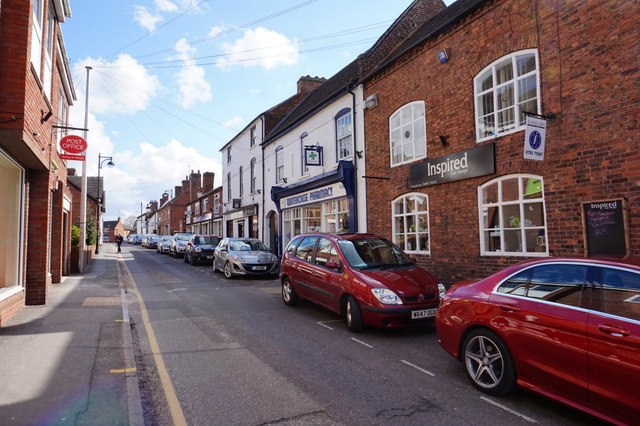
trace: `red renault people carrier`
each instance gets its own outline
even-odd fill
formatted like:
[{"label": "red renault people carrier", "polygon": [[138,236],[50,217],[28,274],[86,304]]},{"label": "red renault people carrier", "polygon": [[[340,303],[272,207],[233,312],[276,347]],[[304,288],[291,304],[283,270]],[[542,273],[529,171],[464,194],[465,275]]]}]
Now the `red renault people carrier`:
[{"label": "red renault people carrier", "polygon": [[282,296],[285,304],[293,306],[301,297],[346,316],[348,328],[352,331],[361,331],[365,324],[380,327],[407,326],[433,321],[439,302],[440,294],[444,292],[444,287],[426,270],[415,265],[413,261],[395,245],[384,238],[369,234],[319,234],[300,235],[293,239],[286,248],[281,263]]}]

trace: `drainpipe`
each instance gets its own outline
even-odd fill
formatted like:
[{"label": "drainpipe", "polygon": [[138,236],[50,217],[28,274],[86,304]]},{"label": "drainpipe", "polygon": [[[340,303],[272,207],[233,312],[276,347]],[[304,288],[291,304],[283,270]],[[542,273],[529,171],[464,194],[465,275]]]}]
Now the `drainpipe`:
[{"label": "drainpipe", "polygon": [[356,113],[356,103],[355,94],[352,90],[352,83],[347,86],[347,91],[351,94],[352,98],[353,124],[353,141],[354,151],[353,155],[355,172],[354,181],[354,209],[356,229],[354,231],[359,233],[358,221],[359,223],[358,204],[358,166],[357,161],[358,157],[357,150],[357,143],[356,130],[357,126]]},{"label": "drainpipe", "polygon": [[[259,217],[262,223],[261,230],[261,240],[266,242],[265,233],[265,213],[264,208],[265,204],[265,167],[264,163],[265,159],[264,152],[264,147],[263,145],[265,136],[264,119],[264,114],[262,114],[260,118],[261,118],[261,134],[262,132],[261,141],[261,164],[262,178],[261,187],[262,185],[261,194],[261,208],[259,205]],[[263,210],[260,212],[260,208]]]}]

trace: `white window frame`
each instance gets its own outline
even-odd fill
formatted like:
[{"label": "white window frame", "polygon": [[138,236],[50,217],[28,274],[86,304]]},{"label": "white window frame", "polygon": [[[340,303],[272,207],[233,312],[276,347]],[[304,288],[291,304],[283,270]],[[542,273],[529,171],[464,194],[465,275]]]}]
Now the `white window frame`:
[{"label": "white window frame", "polygon": [[[392,230],[393,242],[397,245],[404,251],[409,253],[430,255],[430,244],[431,240],[430,229],[429,198],[427,194],[413,192],[404,194],[393,200],[391,204],[392,222]],[[412,198],[420,198],[424,200],[425,210],[418,210],[416,201],[412,200],[415,203],[411,211],[407,211],[407,202]],[[422,215],[426,215],[426,231],[417,228],[418,218]],[[410,236],[414,238],[417,249],[409,249],[407,243]],[[425,234],[427,241],[426,250],[420,250],[421,242],[424,237]],[[408,231],[408,220],[413,217],[414,229]],[[396,219],[401,219],[403,223],[403,230],[397,229]],[[402,201],[403,208],[402,211],[396,211],[396,203]],[[396,237],[402,234],[404,243],[403,243]]]},{"label": "white window frame", "polygon": [[232,197],[232,189],[231,172],[227,173],[227,201],[231,201]]},{"label": "white window frame", "polygon": [[254,147],[256,144],[256,126],[254,126],[250,128],[250,147]]},{"label": "white window frame", "polygon": [[257,188],[256,187],[257,180],[256,171],[256,167],[257,161],[255,157],[251,159],[250,166],[250,179],[251,193],[255,193]]},{"label": "white window frame", "polygon": [[[507,256],[530,257],[544,257],[549,256],[549,251],[546,208],[544,193],[544,181],[541,176],[526,174],[510,174],[493,179],[478,187],[478,208],[480,252],[482,256]],[[485,231],[495,233],[494,237],[499,237],[500,248],[506,247],[505,238],[505,233],[511,231],[519,232],[521,251],[489,250],[484,249],[487,245]],[[537,225],[526,226],[525,206],[541,203],[544,225]],[[527,251],[527,244],[526,231],[537,231],[543,230],[544,235],[537,238],[537,243],[544,243],[545,251]],[[503,182],[518,178],[518,200],[503,200]],[[535,179],[540,181],[541,189],[541,197],[524,199],[525,189],[524,182],[529,179]],[[498,226],[494,228],[485,228],[484,208],[498,208]],[[505,220],[504,211],[505,206],[519,206],[519,223],[514,225]],[[483,203],[483,189],[495,184],[499,185],[497,190],[498,198],[496,202]]]},{"label": "white window frame", "polygon": [[309,166],[306,165],[305,147],[307,143],[308,136],[308,132],[304,132],[300,137],[301,161],[301,176],[305,176],[309,174]]},{"label": "white window frame", "polygon": [[338,161],[348,159],[353,157],[353,122],[351,109],[345,108],[338,113],[335,117],[336,145],[336,157]]},{"label": "white window frame", "polygon": [[[389,138],[390,160],[390,166],[393,167],[413,162],[427,157],[425,101],[415,101],[406,104],[396,110],[389,118]],[[394,150],[399,150],[402,158],[400,161],[394,161]],[[406,160],[404,156],[405,147],[411,147],[411,154]],[[422,132],[422,140],[416,140],[416,129]],[[403,113],[409,109],[410,118],[406,121]],[[412,128],[409,131],[408,127]]]},{"label": "white window frame", "polygon": [[43,26],[43,18],[44,2],[47,0],[35,0],[33,3],[33,13],[31,50],[30,59],[39,79],[42,60]]},{"label": "white window frame", "polygon": [[276,147],[275,156],[276,185],[277,184],[284,182],[284,150],[282,146]]},{"label": "white window frame", "polygon": [[243,168],[241,165],[239,168],[239,197],[243,197],[244,193],[244,185]]},{"label": "white window frame", "polygon": [[228,147],[227,150],[227,164],[231,163],[232,159],[231,151],[231,147]]},{"label": "white window frame", "polygon": [[[535,101],[535,110],[530,110],[530,107],[526,108],[530,112],[537,113],[541,110],[540,73],[539,55],[537,49],[528,49],[511,53],[502,57],[486,67],[475,76],[473,81],[474,93],[476,141],[481,142],[524,130],[526,122],[522,109],[522,105]],[[532,55],[535,59],[535,69],[518,76],[517,59]],[[516,99],[520,91],[520,87],[524,88],[525,82],[530,82],[531,78],[535,78],[535,97],[524,100]],[[498,83],[498,71],[507,61],[511,61],[512,73],[512,78]],[[513,124],[503,129],[498,128],[500,113],[507,112],[513,109]],[[500,109],[499,93],[503,89],[507,94],[509,86],[513,86],[512,99],[506,99],[512,103]],[[481,114],[482,103],[479,99],[488,96],[492,103],[491,107],[492,111],[485,114]],[[485,135],[485,125],[480,126],[480,122],[490,116],[493,120],[493,132]],[[489,72],[492,76],[491,87],[483,89],[479,87]]]},{"label": "white window frame", "polygon": [[203,212],[205,212],[209,210],[209,200],[208,198],[204,198],[203,201]]}]

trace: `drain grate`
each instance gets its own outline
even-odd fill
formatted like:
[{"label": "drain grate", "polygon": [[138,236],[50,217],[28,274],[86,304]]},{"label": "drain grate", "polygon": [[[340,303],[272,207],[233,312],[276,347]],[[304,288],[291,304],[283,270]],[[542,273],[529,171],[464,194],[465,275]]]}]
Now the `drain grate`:
[{"label": "drain grate", "polygon": [[82,306],[118,306],[121,304],[121,300],[120,296],[113,296],[109,297],[86,297],[82,303]]}]

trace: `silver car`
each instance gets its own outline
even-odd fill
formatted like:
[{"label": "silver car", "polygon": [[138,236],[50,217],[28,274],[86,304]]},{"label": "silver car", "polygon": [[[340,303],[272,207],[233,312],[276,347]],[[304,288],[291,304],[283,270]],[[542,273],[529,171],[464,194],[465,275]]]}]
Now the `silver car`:
[{"label": "silver car", "polygon": [[222,270],[226,278],[231,278],[237,275],[249,276],[250,275],[276,275],[279,270],[279,266],[278,257],[270,252],[263,242],[255,238],[223,238],[214,251],[214,258],[213,267],[214,271]]},{"label": "silver car", "polygon": [[160,242],[158,242],[157,247],[157,252],[162,254],[167,253],[169,253],[170,248],[170,244],[173,239],[173,236],[166,235],[161,238]]},{"label": "silver car", "polygon": [[170,248],[169,255],[172,257],[180,257],[184,256],[184,251],[187,244],[192,234],[190,233],[176,233],[173,239],[170,243]]}]

